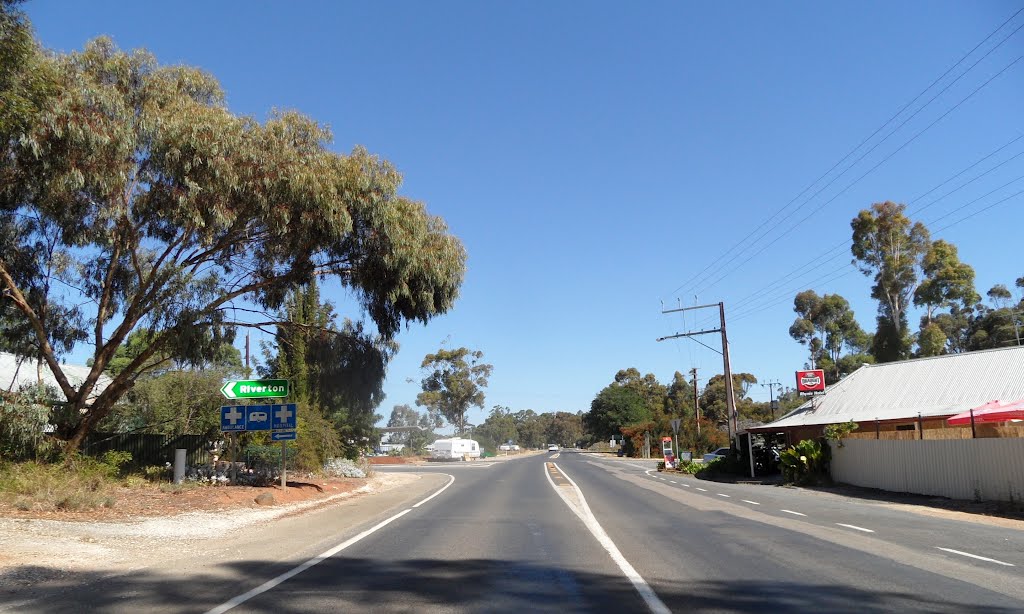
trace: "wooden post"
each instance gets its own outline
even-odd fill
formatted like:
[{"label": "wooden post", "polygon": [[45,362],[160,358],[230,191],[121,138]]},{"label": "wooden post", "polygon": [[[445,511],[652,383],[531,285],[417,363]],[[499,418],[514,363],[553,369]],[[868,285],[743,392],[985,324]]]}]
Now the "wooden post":
[{"label": "wooden post", "polygon": [[919,411],[917,425],[918,426],[919,438],[921,440],[923,440],[923,424],[921,414]]},{"label": "wooden post", "polygon": [[281,440],[281,485],[282,489],[287,488],[286,479],[286,460],[287,440]]},{"label": "wooden post", "polygon": [[880,437],[880,423],[878,419],[876,418],[875,422],[876,430],[876,440],[881,438]]},{"label": "wooden post", "polygon": [[971,425],[972,435],[972,439],[977,437],[976,436],[976,431],[974,415],[973,407],[970,411]]}]

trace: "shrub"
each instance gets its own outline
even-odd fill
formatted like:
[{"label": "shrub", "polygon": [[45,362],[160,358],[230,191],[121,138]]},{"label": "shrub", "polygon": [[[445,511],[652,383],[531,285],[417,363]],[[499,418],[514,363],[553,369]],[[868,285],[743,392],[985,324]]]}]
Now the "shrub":
[{"label": "shrub", "polygon": [[843,447],[843,439],[859,427],[857,423],[851,420],[845,423],[827,425],[824,430],[825,439],[838,442],[838,447]]},{"label": "shrub", "polygon": [[342,477],[363,478],[367,477],[365,471],[354,462],[350,460],[342,458],[332,458],[324,465],[323,470],[325,475],[333,477]]},{"label": "shrub", "polygon": [[780,463],[784,479],[789,483],[802,484],[818,483],[827,480],[827,460],[828,448],[822,446],[818,440],[803,440],[780,453]]}]

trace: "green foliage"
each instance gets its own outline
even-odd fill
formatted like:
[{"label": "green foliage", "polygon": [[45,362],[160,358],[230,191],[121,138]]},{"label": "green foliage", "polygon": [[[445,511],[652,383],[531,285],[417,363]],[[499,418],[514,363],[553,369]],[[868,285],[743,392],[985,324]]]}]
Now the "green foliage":
[{"label": "green foliage", "polygon": [[456,425],[458,434],[465,434],[465,413],[472,405],[483,409],[485,397],[483,389],[487,387],[489,377],[493,369],[492,365],[482,362],[483,355],[481,351],[461,347],[453,350],[440,349],[437,353],[426,355],[421,365],[424,376],[421,382],[422,392],[417,395],[416,404],[427,407],[429,411],[442,415],[451,423]]},{"label": "green foliage", "polygon": [[143,376],[100,424],[101,429],[112,432],[137,432],[163,434],[217,434],[221,425],[219,407],[225,402],[220,391],[224,379],[238,372],[212,366],[201,370],[171,370],[147,376]]},{"label": "green foliage", "polygon": [[51,415],[51,409],[56,401],[56,391],[44,387],[30,386],[14,394],[0,393],[0,458],[15,460],[36,459],[50,455],[53,451],[45,434],[45,427],[48,423]]},{"label": "green foliage", "polygon": [[[728,420],[726,385],[725,376],[720,374],[711,377],[707,384],[700,394],[700,409],[703,417],[715,424],[723,424]],[[735,373],[732,375],[733,381],[733,389],[737,410],[754,403],[748,395],[751,386],[757,383],[757,378],[751,373]]]},{"label": "green foliage", "polygon": [[851,222],[853,233],[851,251],[860,270],[866,275],[873,275],[872,297],[879,302],[879,324],[872,346],[872,353],[880,363],[907,358],[910,347],[910,339],[907,329],[907,310],[918,286],[918,269],[922,259],[930,248],[930,235],[921,222],[913,223],[904,213],[906,205],[887,202],[873,204],[870,209],[861,211]]},{"label": "green foliage", "polygon": [[591,410],[583,416],[583,427],[597,439],[608,439],[612,436],[621,434],[624,427],[635,424],[651,422],[652,416],[650,407],[635,389],[611,385],[599,392],[591,404]]},{"label": "green foliage", "polygon": [[[383,340],[390,342],[405,321],[425,322],[451,308],[463,280],[466,253],[441,219],[428,214],[422,204],[398,195],[401,177],[391,165],[358,147],[346,156],[330,150],[330,131],[297,112],[277,112],[264,123],[229,112],[219,84],[210,74],[185,66],[162,66],[146,51],[124,52],[102,37],[75,54],[43,54],[29,50],[17,57],[32,65],[16,74],[44,80],[45,104],[3,106],[3,150],[0,161],[0,278],[3,330],[28,331],[20,347],[37,348],[59,382],[60,391],[80,420],[68,444],[74,450],[142,374],[164,368],[171,359],[182,365],[208,364],[235,335],[234,309],[240,301],[271,313],[283,306],[289,291],[319,278],[335,279],[356,298]],[[60,351],[87,337],[95,342],[91,373],[80,386],[69,382],[56,360]],[[144,326],[149,332],[145,343],[91,404],[96,383],[130,333]],[[93,304],[96,321],[88,321],[76,306]]]},{"label": "green foliage", "polygon": [[319,406],[305,402],[297,405],[297,419],[296,440],[289,445],[295,447],[297,451],[294,460],[294,469],[311,472],[319,470],[331,458],[341,456],[344,451],[340,437],[334,425],[323,414]]},{"label": "green foliage", "polygon": [[820,298],[813,290],[807,290],[796,295],[794,302],[794,311],[799,315],[789,330],[791,337],[809,347],[812,364],[826,371],[827,382],[831,384],[839,380],[841,375],[839,364],[844,352],[858,353],[868,345],[867,335],[860,327],[847,300],[838,294],[826,294]]},{"label": "green foliage", "polygon": [[843,447],[843,439],[851,433],[859,428],[859,424],[852,420],[845,423],[836,424],[832,424],[825,426],[824,433],[825,438],[831,441],[836,441],[839,447]]},{"label": "green foliage", "polygon": [[277,316],[278,323],[273,344],[263,346],[266,365],[259,370],[263,376],[292,380],[293,401],[315,409],[316,421],[322,416],[332,423],[336,432],[318,428],[310,432],[323,439],[316,442],[306,442],[311,453],[300,460],[304,464],[322,463],[322,459],[341,453],[354,460],[365,443],[375,438],[374,425],[379,417],[374,412],[383,399],[383,384],[387,364],[396,349],[394,343],[365,331],[363,325],[346,319],[339,328],[332,304],[321,301],[318,285],[315,280],[291,290],[286,297],[284,306]]},{"label": "green foliage", "polygon": [[802,440],[797,444],[780,452],[780,463],[784,479],[789,483],[803,485],[822,482],[828,479],[827,472],[828,450],[827,446],[823,447],[817,440]]}]

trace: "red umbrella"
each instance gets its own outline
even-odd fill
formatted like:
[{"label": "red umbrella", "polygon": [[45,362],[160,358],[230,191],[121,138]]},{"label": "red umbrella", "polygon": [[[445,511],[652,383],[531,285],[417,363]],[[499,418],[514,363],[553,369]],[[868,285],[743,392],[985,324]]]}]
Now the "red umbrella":
[{"label": "red umbrella", "polygon": [[1024,420],[1024,398],[1022,400],[1010,403],[1005,403],[998,400],[991,401],[983,405],[953,416],[947,419],[947,423],[951,425],[967,425],[971,423],[973,412],[973,419],[975,423],[982,423],[1001,422],[1013,420]]}]

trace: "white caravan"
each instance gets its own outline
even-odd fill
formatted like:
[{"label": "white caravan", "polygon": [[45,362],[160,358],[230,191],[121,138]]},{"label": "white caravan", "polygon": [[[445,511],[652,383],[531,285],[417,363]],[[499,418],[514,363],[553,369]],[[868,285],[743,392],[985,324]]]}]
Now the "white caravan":
[{"label": "white caravan", "polygon": [[440,439],[435,441],[433,445],[432,458],[437,459],[447,459],[449,460],[479,458],[481,455],[481,451],[478,441],[456,437],[449,439]]}]

